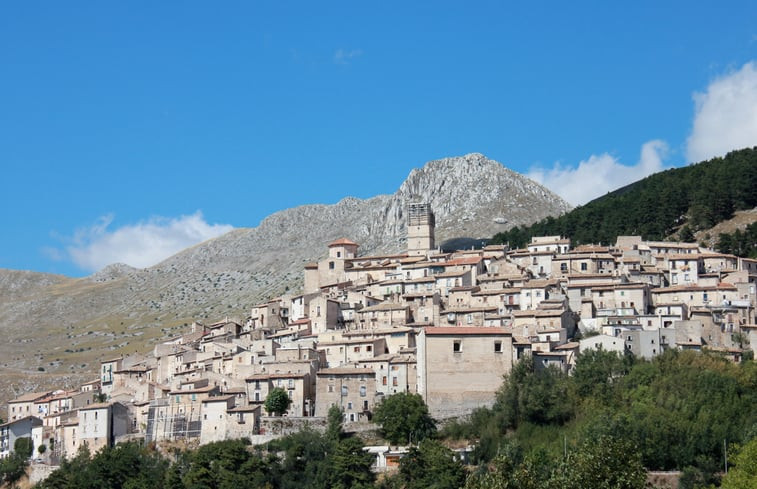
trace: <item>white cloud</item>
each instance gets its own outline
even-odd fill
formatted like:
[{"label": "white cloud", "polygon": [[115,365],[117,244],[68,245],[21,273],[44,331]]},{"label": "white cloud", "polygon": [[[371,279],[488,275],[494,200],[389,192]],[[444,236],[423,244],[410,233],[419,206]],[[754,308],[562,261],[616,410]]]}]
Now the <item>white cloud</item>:
[{"label": "white cloud", "polygon": [[606,193],[643,178],[653,173],[663,170],[663,159],[667,156],[668,146],[663,140],[651,140],[642,145],[640,158],[636,165],[630,166],[623,165],[614,157],[607,153],[591,156],[574,167],[565,166],[558,162],[551,169],[531,168],[528,173],[528,177],[544,185],[574,206],[583,204]]},{"label": "white cloud", "polygon": [[[125,263],[133,267],[142,268],[151,266],[190,246],[218,236],[232,230],[233,226],[222,224],[207,224],[200,211],[193,214],[176,218],[153,217],[145,221],[111,230],[109,228],[113,221],[113,215],[102,216],[93,226],[78,230],[65,248],[65,256],[85,271],[95,271],[113,263]],[[48,251],[49,256],[54,256]]]},{"label": "white cloud", "polygon": [[704,93],[694,93],[693,97],[696,105],[692,131],[687,142],[687,159],[692,163],[724,155],[729,151],[757,145],[757,65],[753,62],[748,62],[740,69],[712,81]]},{"label": "white cloud", "polygon": [[340,48],[334,53],[333,60],[335,64],[348,64],[351,59],[361,56],[363,53],[361,49],[347,50]]}]

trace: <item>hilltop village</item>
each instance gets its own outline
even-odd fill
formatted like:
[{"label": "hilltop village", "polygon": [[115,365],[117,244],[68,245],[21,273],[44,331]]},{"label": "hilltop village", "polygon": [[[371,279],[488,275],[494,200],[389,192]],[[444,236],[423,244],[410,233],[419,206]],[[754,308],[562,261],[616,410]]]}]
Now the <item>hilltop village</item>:
[{"label": "hilltop village", "polygon": [[356,427],[370,422],[373,409],[385,397],[402,391],[421,394],[434,418],[441,419],[467,414],[477,407],[492,404],[504,376],[523,357],[531,358],[537,368],[555,367],[569,373],[579,352],[596,347],[651,358],[670,348],[715,351],[738,363],[757,341],[756,309],[757,261],[723,254],[688,243],[643,241],[639,236],[620,236],[614,246],[571,246],[570,240],[555,236],[536,237],[524,250],[500,246],[441,253],[434,243],[435,218],[429,204],[408,205],[407,253],[382,256],[359,256],[359,244],[345,237],[327,244],[328,258],[305,265],[303,293],[276,297],[252,307],[245,321],[224,320],[211,324],[194,323],[188,333],[156,345],[151,353],[101,361],[99,377],[73,391],[33,392],[8,402],[6,423],[0,426],[0,457],[8,457],[18,437],[31,437],[35,448],[45,445],[43,457],[52,462],[75,454],[83,443],[93,451],[124,439],[200,443],[243,437],[262,440],[270,436],[271,418],[262,406],[272,389],[283,388],[292,400],[285,419],[293,424],[323,420],[332,405],[341,407],[346,425]]}]

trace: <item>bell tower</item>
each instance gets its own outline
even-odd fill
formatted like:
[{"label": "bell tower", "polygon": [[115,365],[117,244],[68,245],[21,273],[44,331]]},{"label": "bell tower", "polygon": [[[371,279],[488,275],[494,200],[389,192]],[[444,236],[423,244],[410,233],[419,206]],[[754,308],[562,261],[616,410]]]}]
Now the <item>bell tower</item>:
[{"label": "bell tower", "polygon": [[408,207],[407,234],[407,244],[408,254],[412,256],[423,256],[435,248],[435,240],[434,236],[435,228],[435,218],[429,203],[410,203]]}]

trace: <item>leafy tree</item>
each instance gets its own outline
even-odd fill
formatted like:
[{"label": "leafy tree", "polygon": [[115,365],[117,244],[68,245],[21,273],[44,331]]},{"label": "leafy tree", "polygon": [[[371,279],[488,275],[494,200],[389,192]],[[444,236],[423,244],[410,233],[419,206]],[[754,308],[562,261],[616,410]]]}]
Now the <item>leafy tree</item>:
[{"label": "leafy tree", "polygon": [[282,388],[275,388],[270,391],[264,403],[264,407],[269,414],[274,414],[277,416],[282,416],[289,408],[292,402],[287,393],[287,391]]},{"label": "leafy tree", "polygon": [[31,438],[27,437],[23,437],[15,440],[14,445],[14,452],[18,454],[22,457],[27,459],[31,457],[33,452],[33,442]]},{"label": "leafy tree", "polygon": [[332,405],[329,409],[327,415],[327,420],[328,422],[326,434],[329,439],[337,441],[341,438],[343,429],[343,422],[344,416],[343,411],[338,405]]},{"label": "leafy tree", "polygon": [[757,487],[757,437],[754,437],[739,450],[732,460],[733,466],[723,478],[721,488],[726,489],[748,489]]},{"label": "leafy tree", "polygon": [[373,455],[364,451],[362,442],[357,438],[351,437],[340,441],[337,445],[336,450],[331,459],[332,474],[330,487],[334,489],[359,489],[372,487],[375,477],[371,469],[374,459]]},{"label": "leafy tree", "polygon": [[577,396],[582,399],[593,397],[603,402],[610,400],[619,380],[627,374],[631,367],[632,357],[628,356],[621,357],[617,352],[612,352],[599,349],[590,349],[578,354],[571,379]]},{"label": "leafy tree", "polygon": [[596,439],[586,439],[576,450],[571,452],[566,460],[554,471],[551,484],[556,487],[591,489],[643,489],[646,481],[646,471],[641,462],[641,458],[634,446],[622,439],[610,436],[603,436]]},{"label": "leafy tree", "polygon": [[563,423],[572,417],[573,406],[569,395],[567,375],[555,368],[536,369],[531,357],[527,356],[515,365],[498,392],[494,410],[502,413],[502,419],[506,427],[515,427],[523,421],[539,424],[559,424]]},{"label": "leafy tree", "polygon": [[13,452],[10,456],[0,460],[0,484],[5,483],[11,486],[13,485],[25,475],[29,463],[27,458],[16,452]]},{"label": "leafy tree", "polygon": [[434,435],[436,431],[436,426],[428,411],[427,406],[420,395],[402,392],[388,396],[375,408],[374,421],[380,425],[383,436],[394,444],[399,444],[414,441],[419,441]]},{"label": "leafy tree", "polygon": [[144,446],[135,442],[129,442],[110,447],[105,447],[92,456],[84,444],[74,458],[63,461],[60,467],[38,486],[42,489],[98,489],[102,488],[127,489],[163,489],[169,462],[150,446]]},{"label": "leafy tree", "polygon": [[471,474],[466,481],[465,489],[540,489],[547,486],[550,475],[550,461],[535,454],[519,462],[510,454],[499,454],[482,472]]},{"label": "leafy tree", "polygon": [[404,484],[404,489],[458,489],[465,483],[466,473],[461,463],[456,460],[452,451],[437,441],[426,438],[416,447],[411,447],[408,454],[400,459],[400,476]]},{"label": "leafy tree", "polygon": [[678,239],[683,242],[691,243],[695,242],[696,239],[689,225],[688,224],[683,226],[679,232]]},{"label": "leafy tree", "polygon": [[252,453],[248,449],[249,442],[245,440],[227,440],[203,445],[190,455],[188,468],[181,478],[184,487],[196,489],[215,488],[222,489],[237,489],[241,487],[257,487],[271,480],[266,465],[260,456]]},{"label": "leafy tree", "polygon": [[332,471],[330,456],[335,452],[335,441],[329,439],[325,436],[311,429],[305,429],[270,443],[269,450],[276,452],[283,452],[283,459],[275,464],[277,487],[284,489],[298,489],[303,487],[328,489],[330,476]]}]

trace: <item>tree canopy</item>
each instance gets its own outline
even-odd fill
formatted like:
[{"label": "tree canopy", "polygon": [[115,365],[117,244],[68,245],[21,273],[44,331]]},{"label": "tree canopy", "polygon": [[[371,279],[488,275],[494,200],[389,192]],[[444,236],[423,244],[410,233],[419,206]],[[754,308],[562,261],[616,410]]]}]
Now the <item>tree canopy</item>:
[{"label": "tree canopy", "polygon": [[[680,239],[687,241],[692,239],[694,231],[706,229],[733,216],[734,211],[751,209],[757,206],[757,147],[730,152],[724,158],[716,158],[693,165],[657,173],[592,201],[556,218],[550,217],[528,226],[516,227],[494,236],[491,243],[509,243],[512,248],[524,247],[533,236],[560,235],[571,238],[574,245],[592,243],[612,244],[618,235],[640,235],[647,240],[661,240],[677,232]],[[729,251],[744,257],[753,247],[732,246]]]},{"label": "tree canopy", "polygon": [[436,428],[434,421],[429,414],[427,407],[420,394],[402,393],[392,394],[385,398],[375,409],[373,420],[380,425],[383,436],[394,444],[417,442],[434,435]]},{"label": "tree canopy", "polygon": [[264,407],[269,414],[273,414],[280,416],[287,412],[292,402],[286,390],[282,388],[274,388],[269,393],[264,402]]}]

